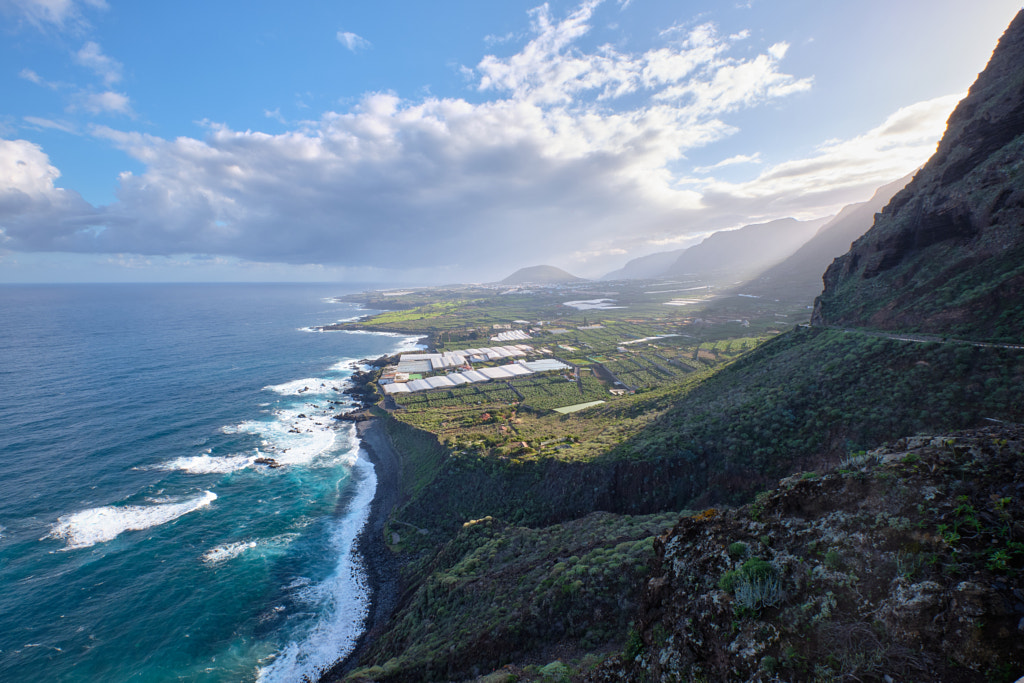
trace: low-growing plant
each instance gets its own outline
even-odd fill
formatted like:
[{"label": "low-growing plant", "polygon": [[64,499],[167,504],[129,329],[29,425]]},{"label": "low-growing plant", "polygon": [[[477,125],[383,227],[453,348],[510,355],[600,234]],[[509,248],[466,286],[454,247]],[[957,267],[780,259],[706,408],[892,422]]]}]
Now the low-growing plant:
[{"label": "low-growing plant", "polygon": [[747,545],[742,542],[734,542],[728,546],[728,552],[730,556],[740,558],[746,556],[748,549]]},{"label": "low-growing plant", "polygon": [[841,554],[835,550],[828,550],[824,557],[824,565],[831,570],[836,571],[842,568],[843,564],[843,559]]}]

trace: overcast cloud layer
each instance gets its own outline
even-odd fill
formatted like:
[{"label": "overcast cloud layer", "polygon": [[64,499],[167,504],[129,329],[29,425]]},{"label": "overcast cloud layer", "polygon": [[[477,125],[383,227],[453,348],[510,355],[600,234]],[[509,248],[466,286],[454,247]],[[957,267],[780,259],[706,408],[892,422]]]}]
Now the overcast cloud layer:
[{"label": "overcast cloud layer", "polygon": [[[208,254],[265,262],[375,266],[387,270],[438,265],[479,277],[491,263],[504,267],[554,262],[586,275],[599,275],[632,256],[677,244],[693,234],[786,216],[816,217],[869,196],[873,189],[908,172],[930,156],[958,97],[942,97],[902,109],[853,139],[824,141],[809,157],[766,168],[746,183],[728,183],[714,176],[728,166],[761,163],[756,154],[733,157],[711,166],[680,173],[687,152],[734,134],[729,115],[765,106],[815,87],[812,79],[785,72],[786,43],[775,43],[758,55],[733,49],[750,34],[721,35],[713,23],[665,32],[663,45],[642,53],[624,53],[607,44],[587,53],[578,44],[589,31],[596,2],[586,2],[567,17],[553,17],[546,6],[531,11],[531,38],[510,57],[487,56],[464,73],[484,102],[434,98],[410,100],[388,92],[368,93],[349,111],[329,112],[276,136],[209,123],[205,138],[163,139],[130,130],[95,126],[88,133],[119,147],[144,165],[142,174],[122,173],[116,203],[93,207],[74,192],[56,186],[60,173],[40,146],[20,139],[0,140],[0,170],[7,181],[0,189],[0,249],[153,255]],[[74,57],[95,74],[104,87],[83,95],[79,106],[132,115],[129,97],[113,89],[122,79],[123,66],[90,41]],[[75,17],[71,2],[32,3],[31,21]],[[349,50],[369,49],[370,43],[354,33],[338,32],[338,40]]]}]

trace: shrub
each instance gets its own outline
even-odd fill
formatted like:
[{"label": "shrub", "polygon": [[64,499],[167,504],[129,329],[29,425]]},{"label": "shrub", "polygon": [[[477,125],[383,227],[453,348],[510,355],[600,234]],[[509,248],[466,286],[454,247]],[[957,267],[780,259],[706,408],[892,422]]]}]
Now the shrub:
[{"label": "shrub", "polygon": [[744,562],[740,570],[743,577],[749,580],[760,580],[774,575],[776,573],[770,563],[758,557],[753,557]]},{"label": "shrub", "polygon": [[556,683],[561,683],[569,681],[570,677],[570,672],[567,666],[560,661],[556,660],[540,668],[539,672],[542,678],[541,681]]},{"label": "shrub", "polygon": [[738,558],[746,556],[748,549],[746,544],[742,542],[734,542],[728,546],[728,552],[730,556]]}]

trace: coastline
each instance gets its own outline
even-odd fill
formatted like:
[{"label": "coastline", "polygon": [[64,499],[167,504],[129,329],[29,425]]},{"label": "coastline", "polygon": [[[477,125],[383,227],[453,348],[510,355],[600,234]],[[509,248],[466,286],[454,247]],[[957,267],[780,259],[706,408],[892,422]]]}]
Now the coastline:
[{"label": "coastline", "polygon": [[361,448],[374,466],[377,479],[377,487],[366,524],[360,532],[355,547],[364,564],[369,590],[369,608],[365,627],[351,652],[321,673],[317,683],[336,683],[354,668],[359,659],[384,629],[397,604],[399,597],[398,562],[386,545],[384,538],[384,527],[391,512],[398,501],[400,464],[398,455],[384,430],[380,418],[372,417],[356,423]]}]

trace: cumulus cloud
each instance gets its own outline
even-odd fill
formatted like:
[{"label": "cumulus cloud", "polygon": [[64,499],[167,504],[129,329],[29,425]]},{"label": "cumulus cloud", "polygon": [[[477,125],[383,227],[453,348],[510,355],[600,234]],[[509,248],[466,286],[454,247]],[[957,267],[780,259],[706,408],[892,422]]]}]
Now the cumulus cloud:
[{"label": "cumulus cloud", "polygon": [[[350,111],[329,113],[277,135],[210,125],[205,137],[171,139],[95,126],[93,133],[141,161],[145,171],[121,174],[117,203],[88,212],[65,196],[66,218],[55,222],[38,221],[28,230],[30,208],[20,209],[7,232],[10,249],[55,249],[148,255],[213,254],[252,261],[372,268],[481,273],[497,264],[588,260],[590,276],[639,245],[677,242],[683,234],[727,226],[741,210],[755,215],[789,211],[798,204],[784,193],[811,193],[801,212],[819,208],[859,183],[881,184],[907,172],[938,134],[914,118],[945,105],[937,102],[894,116],[882,126],[854,140],[827,142],[812,159],[770,167],[749,183],[728,184],[706,175],[690,185],[681,182],[677,170],[687,150],[710,144],[735,132],[726,114],[778,100],[811,87],[811,81],[781,71],[785,44],[775,44],[760,54],[730,55],[735,41],[707,23],[667,36],[665,44],[642,53],[625,53],[606,45],[584,52],[578,40],[588,33],[596,2],[587,2],[560,20],[545,6],[531,12],[532,37],[513,56],[486,56],[466,71],[476,89],[492,98],[479,103],[453,98],[406,100],[393,93],[369,93]],[[127,97],[109,90],[94,111],[131,113]],[[738,155],[705,170],[760,161],[757,155]],[[836,192],[814,194],[832,167]],[[60,206],[52,172],[45,195],[52,206]],[[839,164],[854,164],[856,181],[842,180]],[[55,171],[37,147],[36,167]],[[869,155],[890,154],[890,161],[870,162]]]},{"label": "cumulus cloud", "polygon": [[88,238],[84,244],[77,239],[92,226],[97,212],[76,193],[54,186],[60,174],[39,146],[24,140],[0,140],[0,177],[5,178],[0,188],[0,232],[4,237],[4,247],[25,250],[65,250],[70,251],[89,250]]},{"label": "cumulus cloud", "polygon": [[352,32],[337,31],[337,40],[345,46],[349,51],[355,52],[372,47],[371,42]]}]

